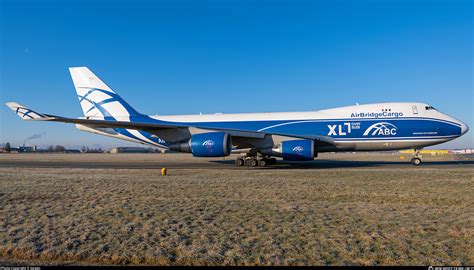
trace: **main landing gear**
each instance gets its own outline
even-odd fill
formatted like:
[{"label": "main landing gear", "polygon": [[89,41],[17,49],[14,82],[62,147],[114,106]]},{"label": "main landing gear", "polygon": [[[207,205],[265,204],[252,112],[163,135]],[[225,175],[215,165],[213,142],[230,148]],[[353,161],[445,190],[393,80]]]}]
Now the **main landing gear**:
[{"label": "main landing gear", "polygon": [[421,158],[422,158],[421,154],[420,153],[420,149],[415,149],[414,157],[411,160],[411,164],[417,166],[419,166],[422,162]]},{"label": "main landing gear", "polygon": [[257,167],[265,167],[268,165],[276,164],[276,158],[272,158],[253,156],[240,156],[242,157],[238,157],[235,161],[235,165],[238,166],[242,166]]}]

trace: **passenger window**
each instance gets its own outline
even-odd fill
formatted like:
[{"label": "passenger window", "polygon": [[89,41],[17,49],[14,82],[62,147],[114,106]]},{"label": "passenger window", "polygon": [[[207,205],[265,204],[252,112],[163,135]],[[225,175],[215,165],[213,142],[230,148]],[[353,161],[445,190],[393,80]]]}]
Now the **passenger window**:
[{"label": "passenger window", "polygon": [[413,114],[418,114],[417,106],[412,106]]}]

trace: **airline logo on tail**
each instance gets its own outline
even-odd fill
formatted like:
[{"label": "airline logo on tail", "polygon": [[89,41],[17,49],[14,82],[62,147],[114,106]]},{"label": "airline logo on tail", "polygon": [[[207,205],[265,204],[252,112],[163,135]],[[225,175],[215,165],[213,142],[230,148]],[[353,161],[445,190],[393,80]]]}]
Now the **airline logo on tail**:
[{"label": "airline logo on tail", "polygon": [[380,135],[385,136],[396,135],[397,133],[397,127],[394,125],[390,123],[386,122],[381,122],[374,124],[367,128],[363,135],[366,136],[370,135],[373,136],[378,136]]},{"label": "airline logo on tail", "polygon": [[130,116],[130,113],[126,105],[120,97],[115,93],[100,89],[80,87],[86,91],[83,95],[77,94],[82,107],[85,108],[83,113],[87,116],[96,109],[96,113],[99,112],[105,117],[108,116],[114,116],[114,114],[120,116]]},{"label": "airline logo on tail", "polygon": [[70,69],[71,76],[82,108],[85,116],[102,119],[109,118],[114,118],[115,120],[128,121],[130,116],[139,115],[139,113],[135,110],[115,92],[86,67],[75,67]]}]

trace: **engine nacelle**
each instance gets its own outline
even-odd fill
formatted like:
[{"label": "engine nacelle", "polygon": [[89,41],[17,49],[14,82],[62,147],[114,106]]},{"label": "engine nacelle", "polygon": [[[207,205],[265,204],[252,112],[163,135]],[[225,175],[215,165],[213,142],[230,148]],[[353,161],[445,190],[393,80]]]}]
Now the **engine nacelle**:
[{"label": "engine nacelle", "polygon": [[277,148],[272,149],[272,152],[277,155],[283,157],[284,160],[293,161],[308,161],[313,160],[315,156],[314,141],[312,140],[291,140],[287,141],[283,141]]},{"label": "engine nacelle", "polygon": [[207,133],[196,134],[192,135],[191,139],[185,142],[177,143],[170,145],[170,149],[175,151],[182,152],[192,153],[195,157],[221,157],[230,155],[232,149],[231,136],[224,132],[209,132]]}]

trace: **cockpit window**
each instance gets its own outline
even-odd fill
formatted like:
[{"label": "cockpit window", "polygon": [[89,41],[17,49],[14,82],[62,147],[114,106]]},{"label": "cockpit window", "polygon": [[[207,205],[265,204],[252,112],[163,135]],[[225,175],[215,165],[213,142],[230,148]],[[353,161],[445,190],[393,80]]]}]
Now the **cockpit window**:
[{"label": "cockpit window", "polygon": [[425,106],[425,109],[428,110],[437,110],[432,106]]}]

